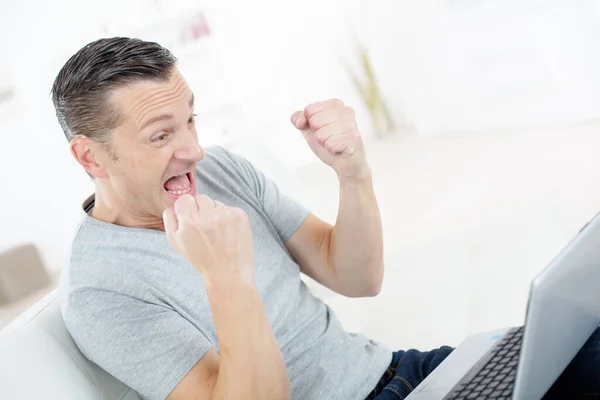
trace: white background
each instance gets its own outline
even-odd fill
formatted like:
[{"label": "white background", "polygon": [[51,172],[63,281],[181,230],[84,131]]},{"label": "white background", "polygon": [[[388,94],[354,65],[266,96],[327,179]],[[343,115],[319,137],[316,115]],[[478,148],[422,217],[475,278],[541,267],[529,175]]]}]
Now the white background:
[{"label": "white background", "polygon": [[[13,87],[17,96],[10,102],[0,104],[0,250],[29,241],[39,246],[48,268],[56,272],[67,263],[70,240],[79,218],[80,205],[94,187],[70,155],[48,96],[55,76],[66,59],[86,43],[102,36],[130,33],[191,9],[205,9],[214,34],[208,43],[181,57],[181,68],[195,90],[206,119],[199,122],[204,143],[223,142],[247,156],[290,193],[327,220],[334,222],[338,196],[335,179],[308,151],[300,135],[289,124],[289,114],[311,102],[337,96],[355,107],[367,141],[386,230],[387,277],[382,295],[376,299],[347,301],[315,286],[315,291],[333,305],[345,325],[398,347],[454,344],[469,332],[522,321],[529,279],[596,213],[600,199],[598,119],[600,115],[600,51],[597,44],[600,1],[557,1],[333,0],[279,1],[269,0],[153,1],[149,0],[86,2],[71,0],[11,2],[4,0],[0,7],[0,84]],[[368,116],[338,60],[352,58],[352,34],[361,39],[370,52],[382,89],[395,115],[413,125],[416,132],[374,141]],[[230,137],[217,134],[222,126],[230,129]],[[508,293],[509,301],[497,301]]]}]

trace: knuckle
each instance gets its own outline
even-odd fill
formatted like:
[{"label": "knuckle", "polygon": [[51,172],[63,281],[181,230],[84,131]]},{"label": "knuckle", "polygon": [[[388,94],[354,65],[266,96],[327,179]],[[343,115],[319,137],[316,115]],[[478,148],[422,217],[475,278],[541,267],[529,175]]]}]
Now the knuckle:
[{"label": "knuckle", "polygon": [[333,152],[337,151],[339,144],[333,143],[330,141],[326,143],[325,144],[324,146],[328,151]]},{"label": "knuckle", "polygon": [[196,194],[196,199],[199,203],[200,201],[202,202],[211,201],[211,199],[207,196],[203,194],[198,194],[197,196]]},{"label": "knuckle", "polygon": [[316,123],[311,126],[313,130],[317,131],[320,130],[325,127],[325,125],[321,123]]},{"label": "knuckle", "polygon": [[247,215],[241,208],[235,207],[231,210],[233,211],[233,215],[239,218],[246,219],[249,217]]},{"label": "knuckle", "polygon": [[330,100],[330,104],[334,106],[339,107],[344,106],[344,102],[340,99],[338,98],[334,98]]},{"label": "knuckle", "polygon": [[347,120],[344,125],[345,131],[349,133],[355,133],[357,130],[356,124],[351,120]]},{"label": "knuckle", "polygon": [[319,131],[315,132],[315,138],[320,142],[326,141],[329,136],[330,135],[326,132],[322,130],[317,130]]},{"label": "knuckle", "polygon": [[306,106],[303,111],[305,117],[310,118],[314,113],[316,109],[317,105],[313,103]]},{"label": "knuckle", "polygon": [[321,129],[324,125],[322,119],[318,113],[312,117],[309,122],[312,129],[316,130]]},{"label": "knuckle", "polygon": [[232,206],[231,207],[227,207],[225,215],[232,217],[238,216],[240,211],[241,211],[238,207]]},{"label": "knuckle", "polygon": [[235,212],[234,216],[236,220],[240,222],[245,224],[249,222],[249,218],[247,214],[242,210],[238,208],[238,209],[235,210]]}]

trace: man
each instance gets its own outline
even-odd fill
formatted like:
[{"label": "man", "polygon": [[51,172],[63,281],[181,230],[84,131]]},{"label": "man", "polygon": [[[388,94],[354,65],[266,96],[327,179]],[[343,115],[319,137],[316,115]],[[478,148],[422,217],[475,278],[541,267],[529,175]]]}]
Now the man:
[{"label": "man", "polygon": [[82,221],[73,242],[71,260],[63,276],[61,289],[64,322],[83,354],[147,399],[402,399],[451,352],[449,346],[423,353],[415,350],[395,352],[361,335],[345,333],[330,308],[311,295],[300,279],[300,271],[342,295],[353,297],[374,296],[379,292],[383,277],[381,222],[364,149],[352,110],[338,100],[313,103],[290,117],[316,155],[336,172],[340,183],[340,208],[335,226],[328,225],[278,191],[277,187],[248,161],[220,147],[203,150],[194,125],[194,95],[175,66],[175,58],[158,44],[125,38],[101,39],[82,48],[63,66],[53,86],[53,102],[73,156],[94,180],[96,193],[84,203]]}]

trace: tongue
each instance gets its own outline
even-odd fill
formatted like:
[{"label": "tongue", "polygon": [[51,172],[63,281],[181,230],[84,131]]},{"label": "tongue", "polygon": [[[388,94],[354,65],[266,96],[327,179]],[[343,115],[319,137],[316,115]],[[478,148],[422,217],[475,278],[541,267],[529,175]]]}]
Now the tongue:
[{"label": "tongue", "polygon": [[171,178],[165,182],[164,187],[168,190],[175,191],[180,190],[184,190],[189,188],[190,184],[187,174],[185,175]]}]

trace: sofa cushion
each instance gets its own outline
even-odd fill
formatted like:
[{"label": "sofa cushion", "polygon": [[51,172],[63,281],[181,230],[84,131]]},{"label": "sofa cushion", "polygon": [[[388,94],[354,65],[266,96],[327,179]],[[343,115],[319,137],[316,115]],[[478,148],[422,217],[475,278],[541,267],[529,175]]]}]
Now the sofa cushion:
[{"label": "sofa cushion", "polygon": [[40,398],[68,400],[103,399],[110,400],[139,400],[140,396],[134,391],[85,358],[79,350],[66,329],[62,317],[56,291],[53,291],[0,332],[0,397],[10,399],[36,399]]}]

